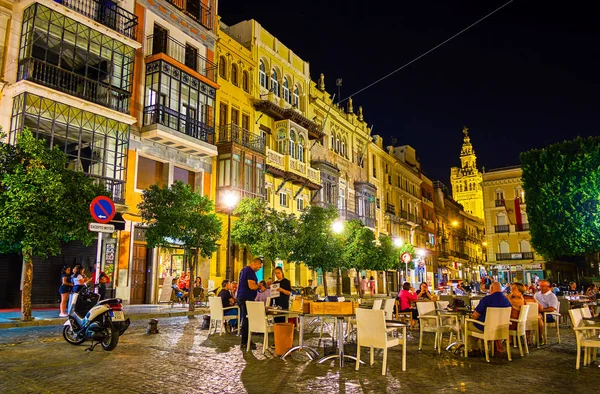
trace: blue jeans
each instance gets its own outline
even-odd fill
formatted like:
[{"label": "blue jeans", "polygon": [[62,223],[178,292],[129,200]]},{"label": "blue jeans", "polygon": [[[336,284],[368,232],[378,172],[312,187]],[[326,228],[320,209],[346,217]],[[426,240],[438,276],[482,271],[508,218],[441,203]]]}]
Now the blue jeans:
[{"label": "blue jeans", "polygon": [[[238,315],[237,314],[237,310],[235,309],[231,309],[229,310],[225,310],[224,312],[224,316]],[[229,320],[230,325],[233,326],[237,326],[237,319],[231,319],[233,320]]]}]

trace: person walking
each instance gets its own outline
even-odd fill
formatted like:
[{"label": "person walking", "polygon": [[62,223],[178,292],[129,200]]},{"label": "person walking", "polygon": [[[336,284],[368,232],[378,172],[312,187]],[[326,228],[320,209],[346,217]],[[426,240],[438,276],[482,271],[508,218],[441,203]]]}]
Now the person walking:
[{"label": "person walking", "polygon": [[361,290],[361,296],[363,296],[364,297],[368,288],[368,281],[366,280],[366,276],[362,276],[361,283],[360,282]]},{"label": "person walking", "polygon": [[70,293],[73,287],[73,283],[72,283],[70,278],[71,274],[71,268],[67,266],[64,266],[61,273],[61,284],[59,288],[59,292],[61,296],[60,308],[60,312],[59,317],[67,317],[68,315],[67,307]]},{"label": "person walking", "polygon": [[[241,270],[239,278],[239,286],[237,292],[237,302],[240,308],[241,321],[241,347],[242,351],[246,349],[249,339],[249,332],[246,302],[255,300],[259,286],[256,272],[259,271],[263,264],[262,258],[255,258],[252,263]],[[250,341],[250,349],[256,349],[256,345]]]},{"label": "person walking", "polygon": [[371,293],[371,295],[374,295],[375,293],[375,281],[373,276],[370,276],[369,285]]}]

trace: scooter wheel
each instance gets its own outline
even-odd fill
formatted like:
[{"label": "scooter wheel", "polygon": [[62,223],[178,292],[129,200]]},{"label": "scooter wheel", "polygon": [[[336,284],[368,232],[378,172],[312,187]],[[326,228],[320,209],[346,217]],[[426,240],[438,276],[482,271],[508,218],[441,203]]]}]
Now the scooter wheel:
[{"label": "scooter wheel", "polygon": [[79,339],[77,337],[73,331],[71,326],[70,325],[66,325],[63,329],[63,336],[65,340],[69,343],[73,345],[78,345],[82,344],[85,340],[85,338]]},{"label": "scooter wheel", "polygon": [[105,330],[107,334],[107,335],[105,339],[101,342],[102,348],[106,351],[111,351],[115,349],[118,343],[119,339],[119,332],[113,328],[111,324],[108,328],[107,326]]}]

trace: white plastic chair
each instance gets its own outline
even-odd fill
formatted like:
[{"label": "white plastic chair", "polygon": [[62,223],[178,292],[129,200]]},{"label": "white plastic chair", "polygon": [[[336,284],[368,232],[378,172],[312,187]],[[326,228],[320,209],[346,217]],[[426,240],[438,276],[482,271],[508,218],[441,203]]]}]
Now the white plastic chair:
[{"label": "white plastic chair", "polygon": [[530,302],[526,304],[530,306],[527,317],[526,327],[526,331],[530,331],[532,340],[535,338],[536,347],[539,349],[540,345],[539,322],[539,304],[536,302]]},{"label": "white plastic chair", "polygon": [[383,309],[385,313],[385,318],[388,320],[393,320],[394,308],[394,306],[395,300],[391,298],[383,300]]},{"label": "white plastic chair", "polygon": [[[224,308],[222,304],[222,299],[219,297],[209,297],[210,315],[211,321],[211,325],[215,324],[214,325],[215,334],[217,329],[217,323],[219,327],[220,335],[222,335],[224,330],[224,325],[225,321],[233,320],[237,319],[237,326],[236,330],[239,335],[240,331],[241,322],[240,317],[240,311],[238,306],[233,306]],[[224,311],[232,309],[236,311],[236,315],[224,315]],[[210,329],[209,332],[210,335]]]},{"label": "white plastic chair", "polygon": [[[485,323],[474,319],[465,319],[465,332],[464,339],[466,344],[468,336],[471,336],[484,341],[486,361],[490,363],[488,342],[492,341],[492,356],[494,351],[493,344],[493,340],[500,340],[505,339],[508,343],[509,337],[510,315],[511,307],[501,308],[488,307],[486,311],[486,316]],[[469,322],[475,323],[483,326],[484,328],[483,332],[470,331],[468,327]],[[510,346],[507,346],[506,349],[509,361],[512,361]],[[468,348],[466,345],[464,351],[464,356],[468,358]]]},{"label": "white plastic chair", "polygon": [[373,304],[372,309],[375,310],[380,310],[382,305],[383,300],[381,299],[377,299],[373,301]]},{"label": "white plastic chair", "polygon": [[449,301],[436,301],[436,305],[438,310],[446,310],[449,305]]},{"label": "white plastic chair", "polygon": [[418,346],[419,352],[422,348],[423,333],[428,332],[435,334],[434,350],[437,349],[439,341],[439,319],[433,302],[418,302],[417,305],[419,324],[420,329],[419,348]]},{"label": "white plastic chair", "polygon": [[263,355],[268,347],[268,333],[273,331],[273,325],[269,323],[265,310],[264,302],[258,301],[246,301],[246,307],[248,314],[248,331],[249,339],[247,343],[247,351],[249,351],[251,342],[250,338],[252,333],[264,333],[263,351]]},{"label": "white plastic chair", "polygon": [[374,364],[374,348],[383,349],[383,356],[382,375],[386,375],[387,357],[387,348],[402,344],[403,348],[402,367],[402,371],[406,371],[406,336],[404,335],[400,338],[389,337],[386,329],[385,318],[385,312],[381,310],[356,309],[357,331],[357,346],[356,369],[358,372],[361,360],[361,347],[370,347],[370,365]]},{"label": "white plastic chair", "polygon": [[[547,330],[549,326],[552,327],[556,327],[557,333],[557,339],[559,344],[561,343],[560,334],[560,322],[561,316],[559,312],[555,311],[553,312],[543,312],[544,330],[544,342],[547,346],[548,342],[548,335]],[[555,317],[554,318],[555,322],[548,322],[546,317],[550,315]]]},{"label": "white plastic chair", "polygon": [[512,336],[514,345],[516,348],[516,343],[517,341],[521,357],[524,357],[521,341],[522,338],[524,343],[525,349],[527,354],[529,354],[529,351],[526,338],[526,331],[527,319],[530,307],[530,305],[522,305],[520,311],[518,319],[509,319],[513,322],[517,322],[517,326],[516,330],[509,330],[509,334]]},{"label": "white plastic chair", "polygon": [[581,348],[584,348],[584,366],[590,364],[592,357],[595,361],[597,358],[597,348],[600,347],[600,339],[594,334],[599,327],[590,326],[586,326],[581,309],[573,309],[569,311],[572,326],[576,336],[577,348],[576,369],[580,369],[581,357]]}]

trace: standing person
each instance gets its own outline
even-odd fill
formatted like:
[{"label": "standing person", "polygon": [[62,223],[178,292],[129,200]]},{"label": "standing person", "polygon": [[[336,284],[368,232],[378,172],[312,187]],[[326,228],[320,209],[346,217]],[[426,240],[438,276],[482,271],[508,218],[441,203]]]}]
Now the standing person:
[{"label": "standing person", "polygon": [[366,293],[368,286],[368,281],[366,280],[366,276],[362,276],[361,282],[360,287],[361,285],[361,294],[363,297]]},{"label": "standing person", "polygon": [[86,282],[86,277],[83,268],[78,264],[74,266],[73,270],[72,279],[73,287],[72,291],[73,293],[77,293],[83,286]]},{"label": "standing person", "polygon": [[353,280],[356,292],[359,297],[361,295],[360,290],[359,277],[360,276],[356,275]]},{"label": "standing person", "polygon": [[[288,310],[289,308],[290,296],[292,292],[291,284],[289,280],[284,277],[284,273],[282,267],[276,267],[274,271],[276,279],[275,284],[279,284],[279,297],[274,298],[275,304],[283,310]],[[274,322],[285,322],[285,317],[280,316],[274,318]]]},{"label": "standing person", "polygon": [[[245,350],[249,340],[248,321],[246,303],[248,301],[254,301],[256,297],[258,288],[258,281],[256,273],[262,267],[263,263],[262,259],[256,257],[252,262],[252,263],[241,270],[239,278],[239,287],[237,293],[237,301],[240,308],[241,322],[241,349]],[[250,341],[250,349],[256,349],[256,345]]]},{"label": "standing person", "polygon": [[538,275],[534,273],[533,278],[534,283],[537,285],[539,281],[539,277]]},{"label": "standing person", "polygon": [[369,285],[371,293],[371,295],[374,295],[375,293],[375,281],[373,276],[370,276]]},{"label": "standing person", "polygon": [[71,273],[71,268],[67,266],[64,266],[61,273],[61,284],[59,288],[59,292],[61,296],[60,311],[59,317],[67,317],[68,315],[66,308],[67,308],[69,298],[69,294],[73,288],[73,284],[70,279]]}]

